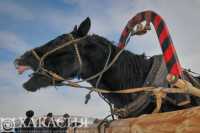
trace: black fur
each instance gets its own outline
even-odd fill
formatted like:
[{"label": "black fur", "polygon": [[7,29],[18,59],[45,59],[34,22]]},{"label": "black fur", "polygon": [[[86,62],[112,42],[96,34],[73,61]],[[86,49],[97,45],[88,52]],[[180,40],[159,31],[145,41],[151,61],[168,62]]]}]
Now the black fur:
[{"label": "black fur", "polygon": [[[130,88],[138,87],[142,87],[142,86],[151,67],[152,63],[152,58],[148,59],[143,55],[137,55],[125,50],[113,66],[109,70],[104,73],[99,85],[100,88],[108,88],[111,90],[116,90]],[[111,60],[119,52],[119,48],[114,45],[109,41],[101,36],[95,35],[90,35],[84,40],[78,42],[78,46],[79,50],[83,63],[80,74],[81,78],[84,79],[93,75],[102,70],[109,54],[109,44],[111,47]],[[80,68],[75,51],[73,46],[69,46],[57,51],[53,54],[47,57],[44,62],[44,67],[49,70],[55,72],[65,78],[74,78],[79,72]],[[38,74],[33,74],[33,76],[23,85],[25,89],[31,91],[35,91],[41,88],[47,87],[52,85],[52,79]],[[40,57],[49,51],[71,40],[69,34],[64,34],[60,36],[44,45],[34,49]],[[141,95],[139,94],[103,94],[107,99],[117,107],[123,107]],[[18,65],[23,64],[31,67],[35,71],[38,65],[38,63],[36,59],[30,51],[28,51],[18,59],[16,61]],[[88,18],[81,23],[79,27],[75,26],[74,30],[70,33],[76,38],[86,36],[90,28],[90,19]],[[146,113],[150,113],[153,109],[154,103],[152,103],[149,107],[142,111],[138,115]],[[97,79],[92,80],[88,82],[92,85],[95,86]],[[60,82],[56,82],[57,86]],[[134,111],[132,116],[135,116]]]}]

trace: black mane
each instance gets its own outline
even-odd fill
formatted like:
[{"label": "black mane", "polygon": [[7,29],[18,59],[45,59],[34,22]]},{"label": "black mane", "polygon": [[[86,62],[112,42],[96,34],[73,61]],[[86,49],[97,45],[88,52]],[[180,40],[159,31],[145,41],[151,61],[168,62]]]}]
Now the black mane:
[{"label": "black mane", "polygon": [[[102,79],[103,79],[109,88],[114,90],[119,89],[124,89],[132,87],[140,87],[142,86],[147,75],[151,67],[152,61],[151,59],[147,59],[145,55],[139,55],[132,53],[128,50],[124,50],[123,52],[117,60],[110,69],[106,72],[105,73]],[[104,38],[100,36],[96,35],[93,35],[87,39],[88,42],[97,45],[103,45],[106,52],[104,53],[106,58],[105,58],[101,60],[103,61],[101,62],[96,62],[96,57],[91,58],[91,65],[97,70],[101,70],[105,63],[104,63],[107,58],[108,54],[108,48],[110,44],[112,51],[110,62],[113,59],[120,50],[120,49],[111,42]],[[115,72],[114,76],[113,72]]]},{"label": "black mane", "polygon": [[[124,50],[123,52],[117,60],[112,66],[109,70],[104,73],[101,79],[98,87],[103,89],[116,90],[120,90],[129,88],[142,87],[150,69],[152,64],[152,59],[147,59],[144,55],[140,55],[134,54],[127,50]],[[120,50],[120,49],[111,42],[104,38],[100,36],[96,35],[90,35],[83,44],[84,46],[84,43],[88,43],[89,45],[86,51],[87,51],[87,55],[82,57],[84,58],[88,58],[90,66],[87,66],[90,68],[87,68],[83,69],[83,73],[82,77],[83,79],[93,75],[102,70],[104,66],[109,53],[108,47],[111,46],[111,57],[110,61],[113,59]],[[132,94],[103,94],[104,98],[105,97],[112,103],[117,107],[123,107],[128,103],[129,103],[134,100],[134,98],[138,97],[140,95]],[[89,81],[93,86],[95,86],[97,81],[97,77],[96,79]],[[88,72],[84,72],[84,70],[88,71],[88,69],[92,70],[92,73]],[[96,49],[95,53],[90,49]],[[103,53],[101,50],[102,48],[104,51]],[[80,46],[82,45],[81,43]]]}]

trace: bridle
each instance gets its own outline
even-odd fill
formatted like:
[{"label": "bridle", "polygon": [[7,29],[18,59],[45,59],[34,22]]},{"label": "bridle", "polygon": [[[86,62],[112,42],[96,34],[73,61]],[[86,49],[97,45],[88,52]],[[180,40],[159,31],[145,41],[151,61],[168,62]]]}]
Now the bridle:
[{"label": "bridle", "polygon": [[[52,80],[52,84],[56,87],[55,82],[57,81],[61,81],[62,83],[59,84],[69,86],[76,88],[84,88],[89,90],[89,93],[86,95],[85,100],[85,104],[87,104],[91,96],[90,94],[94,91],[98,93],[101,98],[110,106],[111,112],[113,112],[112,104],[104,97],[103,97],[102,93],[111,93],[111,91],[106,90],[99,88],[98,89],[100,81],[104,73],[105,72],[112,66],[124,50],[125,49],[121,49],[116,55],[111,62],[110,61],[112,51],[111,48],[111,44],[108,45],[109,53],[107,59],[103,68],[101,71],[83,80],[75,82],[70,81],[70,79],[66,79],[56,73],[51,71],[44,68],[44,61],[47,56],[51,54],[52,54],[58,50],[70,45],[73,45],[75,50],[76,55],[79,63],[79,74],[81,73],[82,65],[83,65],[82,60],[79,49],[78,48],[78,42],[88,37],[89,36],[85,36],[81,38],[75,39],[71,33],[70,36],[71,41],[68,42],[56,48],[51,50],[46,53],[45,53],[41,58],[33,48],[31,51],[35,58],[38,60],[39,64],[37,69],[35,73],[44,75]],[[96,79],[94,78],[98,78],[96,82],[96,83],[95,87],[91,87],[79,85],[79,83],[92,80],[92,79]],[[69,83],[63,83],[62,81],[66,81]],[[115,118],[112,115],[113,119]],[[116,92],[119,93],[121,92]],[[108,63],[110,62],[110,64]]]},{"label": "bridle", "polygon": [[[126,113],[126,108],[121,108],[124,110],[118,109],[120,110],[114,110],[110,102],[102,96],[102,93],[106,93],[111,94],[109,93],[122,94],[138,93],[142,92],[149,93],[149,92],[156,97],[156,109],[155,107],[154,111],[159,111],[161,106],[162,101],[161,99],[166,97],[165,94],[168,93],[176,93],[180,91],[175,88],[168,88],[163,89],[162,87],[148,86],[140,88],[130,88],[114,91],[113,91],[108,88],[98,88],[98,86],[103,74],[114,64],[124,50],[124,48],[120,49],[117,53],[112,60],[110,60],[111,56],[111,47],[109,44],[109,54],[103,69],[99,72],[83,80],[75,82],[70,81],[70,79],[66,79],[56,73],[49,70],[45,69],[43,65],[44,61],[45,58],[56,51],[70,45],[73,45],[75,50],[76,54],[80,67],[80,71],[81,71],[82,63],[82,61],[78,47],[78,42],[87,38],[89,36],[85,36],[81,38],[74,39],[73,36],[72,37],[71,41],[68,42],[62,45],[51,50],[46,53],[41,57],[37,54],[35,50],[31,50],[34,57],[38,60],[39,64],[38,68],[36,72],[37,73],[44,75],[52,79],[53,84],[55,85],[55,81],[66,81],[67,83],[62,82],[61,85],[72,86],[70,87],[77,88],[84,88],[89,90],[90,91],[87,96],[93,91],[97,92],[103,100],[107,102],[109,105],[111,110],[111,114],[123,112],[125,111]],[[83,86],[79,84],[80,82],[89,81],[96,78],[98,78],[96,84],[96,86],[94,87]],[[184,92],[179,92],[182,93],[186,93]],[[86,96],[86,100],[88,100],[87,98]]]},{"label": "bridle", "polygon": [[53,84],[55,87],[55,81],[65,81],[69,83],[65,84],[67,83],[61,83],[62,85],[66,85],[74,87],[85,88],[91,90],[89,91],[93,91],[92,87],[88,87],[79,85],[78,83],[85,82],[85,81],[89,81],[98,77],[95,88],[96,87],[97,88],[104,72],[108,70],[112,65],[114,63],[110,64],[109,63],[110,59],[112,50],[111,49],[111,45],[108,45],[109,52],[108,57],[106,61],[103,69],[99,72],[83,80],[78,81],[74,82],[71,81],[71,79],[66,79],[60,75],[59,75],[56,73],[45,68],[44,67],[44,61],[48,56],[61,49],[70,45],[74,45],[73,46],[75,50],[76,56],[79,63],[79,71],[77,75],[81,73],[83,64],[79,49],[78,48],[78,42],[79,42],[87,38],[89,36],[85,36],[80,38],[75,39],[72,34],[69,34],[71,39],[70,41],[47,52],[41,57],[40,57],[37,53],[33,48],[31,51],[34,56],[38,61],[38,67],[36,71],[35,72],[36,74],[40,74],[45,76],[49,78],[51,78]]},{"label": "bridle", "polygon": [[60,75],[54,72],[49,70],[44,67],[44,61],[48,56],[61,49],[70,45],[73,45],[76,55],[79,65],[79,73],[78,71],[79,75],[81,73],[82,65],[82,61],[79,50],[77,45],[78,45],[77,43],[82,40],[86,39],[89,36],[83,36],[85,37],[75,39],[72,34],[69,34],[70,38],[70,41],[47,52],[41,57],[40,57],[37,53],[33,48],[31,51],[34,56],[38,61],[38,67],[34,73],[43,75],[47,77],[52,79],[52,82],[55,87],[55,81],[64,81],[69,80],[71,79],[66,79]]}]

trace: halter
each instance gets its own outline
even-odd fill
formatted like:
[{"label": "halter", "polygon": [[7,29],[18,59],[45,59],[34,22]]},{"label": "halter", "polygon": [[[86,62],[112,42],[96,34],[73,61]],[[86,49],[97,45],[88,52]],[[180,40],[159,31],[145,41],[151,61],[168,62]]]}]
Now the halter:
[{"label": "halter", "polygon": [[37,54],[37,53],[33,48],[31,51],[35,58],[38,60],[39,64],[39,65],[35,73],[37,73],[45,76],[52,79],[53,84],[55,85],[55,81],[67,81],[68,83],[69,84],[63,83],[61,84],[66,85],[73,87],[85,88],[90,90],[91,91],[95,90],[92,87],[82,86],[77,83],[88,81],[89,81],[98,77],[97,82],[95,87],[97,88],[104,72],[108,70],[117,59],[122,52],[120,49],[121,53],[120,51],[117,55],[116,54],[117,58],[115,57],[109,65],[109,61],[111,56],[112,49],[111,51],[111,45],[108,46],[109,52],[108,57],[106,61],[103,69],[99,72],[83,80],[75,82],[69,81],[72,79],[66,79],[63,77],[54,72],[44,68],[44,60],[51,54],[52,54],[58,50],[59,50],[67,46],[72,45],[73,45],[75,50],[77,59],[79,63],[79,70],[78,74],[80,74],[82,70],[81,71],[83,63],[82,60],[78,47],[78,42],[87,38],[89,36],[83,36],[85,37],[75,39],[72,34],[70,34],[70,38],[71,40],[69,42],[65,43],[62,45],[51,50],[46,53],[41,57]]},{"label": "halter", "polygon": [[[77,44],[80,41],[88,37],[86,36],[76,39],[71,35],[71,41],[68,42],[46,53],[40,58],[34,49],[32,52],[35,57],[39,62],[37,72],[41,71],[42,73],[43,74],[49,77],[53,80],[53,84],[56,81],[66,81],[69,83],[63,83],[63,85],[65,85],[77,88],[83,88],[100,93],[120,93],[127,94],[134,93],[147,92],[151,92],[156,98],[156,107],[154,111],[154,112],[158,112],[160,110],[162,102],[162,98],[167,98],[166,94],[169,93],[189,93],[193,95],[195,95],[198,91],[198,96],[200,96],[200,91],[191,87],[189,88],[186,81],[185,82],[185,87],[183,86],[179,87],[177,84],[178,89],[176,88],[166,88],[164,89],[160,87],[154,87],[132,88],[128,88],[124,90],[113,91],[109,91],[109,88],[98,88],[98,85],[102,76],[116,61],[124,50],[124,49],[130,38],[130,34],[128,33],[132,32],[132,35],[141,35],[147,32],[147,30],[150,30],[150,22],[152,22],[158,34],[160,43],[164,43],[163,39],[167,36],[167,44],[171,46],[173,50],[174,49],[173,44],[169,35],[168,30],[165,26],[163,27],[162,27],[164,22],[160,16],[153,12],[143,12],[138,14],[133,18],[131,19],[125,28],[120,39],[119,47],[121,48],[120,50],[115,56],[109,63],[111,52],[110,46],[109,48],[110,52],[107,60],[103,69],[99,72],[92,76],[88,77],[88,78],[81,81],[76,82],[72,82],[53,72],[48,70],[43,67],[44,59],[49,55],[53,53],[58,50],[70,45],[73,44],[76,54],[80,67],[80,73],[81,71],[82,65],[82,61],[79,50]],[[164,57],[165,61],[167,59],[169,55],[175,58],[172,63],[169,63],[168,70],[171,73],[179,76],[182,77],[182,72],[180,64],[175,51],[172,50],[169,54],[164,47],[166,45],[161,45],[161,47],[163,51],[163,54],[165,51]],[[95,87],[91,87],[83,86],[79,85],[78,83],[91,80],[96,78],[98,77]],[[147,22],[145,27],[141,27],[140,23],[144,20]],[[133,31],[134,26],[138,26],[135,33],[134,31]],[[190,90],[181,90],[178,88],[186,88]],[[191,91],[191,88],[195,90],[195,93]],[[172,65],[176,66],[171,68],[171,64]],[[160,34],[162,30],[163,34]],[[182,81],[184,80],[179,80]],[[180,84],[181,85],[184,83]]]},{"label": "halter", "polygon": [[74,39],[73,35],[71,33],[70,36],[71,41],[67,42],[62,45],[51,50],[46,53],[41,57],[37,54],[37,53],[33,48],[31,51],[35,58],[38,60],[39,64],[38,69],[37,67],[36,73],[38,73],[52,78],[53,83],[55,83],[55,81],[65,81],[66,79],[54,72],[49,70],[45,69],[43,65],[44,65],[44,61],[47,57],[48,56],[51,54],[52,54],[58,50],[59,50],[65,47],[73,44],[79,64],[79,72],[81,71],[82,65],[82,61],[79,50],[77,45],[77,41],[78,42],[86,38],[87,38],[87,36],[81,37],[83,38]]},{"label": "halter", "polygon": [[[183,90],[175,88],[166,88],[164,89],[161,87],[148,86],[140,88],[129,88],[121,90],[113,91],[108,88],[98,88],[98,84],[102,76],[116,61],[123,52],[124,50],[124,48],[120,49],[118,52],[110,62],[111,48],[110,44],[109,46],[109,54],[104,67],[102,70],[94,75],[87,78],[83,80],[75,82],[72,82],[68,79],[66,79],[52,71],[48,70],[43,67],[43,62],[46,57],[56,51],[65,47],[73,44],[74,47],[76,52],[77,58],[79,62],[80,68],[81,69],[82,64],[82,60],[80,54],[77,44],[80,41],[88,37],[86,36],[84,36],[84,37],[76,39],[75,40],[72,36],[72,40],[66,43],[61,46],[54,48],[56,49],[51,50],[46,53],[41,57],[37,54],[35,50],[32,50],[32,53],[38,61],[39,63],[39,65],[36,73],[39,73],[44,75],[52,79],[54,85],[55,83],[55,81],[66,81],[69,83],[62,83],[62,85],[65,85],[70,86],[76,88],[84,88],[90,90],[88,97],[92,90],[93,91],[100,93],[100,95],[106,102],[106,99],[101,96],[101,92],[102,93],[106,93],[111,94],[109,93],[122,94],[139,93],[143,92],[146,93],[150,93],[156,97],[156,107],[153,112],[157,112],[160,110],[162,102],[162,98],[167,98],[166,94],[169,93],[190,93],[194,96],[197,91],[198,92],[198,96],[200,96],[200,91],[197,89],[193,87],[194,91],[195,89],[195,93],[193,92],[189,92],[192,90],[191,89],[190,87],[188,92],[188,90]],[[95,87],[82,86],[78,84],[78,83],[91,80],[96,78],[99,77],[97,80],[96,85]],[[119,112],[120,114],[121,110],[113,110],[113,106],[108,103],[111,109],[112,114],[113,116],[113,112],[118,114]],[[126,108],[122,108],[125,109],[126,111]],[[86,100],[88,100],[87,97]]]}]

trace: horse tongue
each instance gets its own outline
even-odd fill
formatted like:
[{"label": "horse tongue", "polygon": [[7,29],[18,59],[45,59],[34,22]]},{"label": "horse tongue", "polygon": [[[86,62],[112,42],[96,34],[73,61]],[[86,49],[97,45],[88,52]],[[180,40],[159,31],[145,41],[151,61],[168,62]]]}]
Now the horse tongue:
[{"label": "horse tongue", "polygon": [[17,67],[17,70],[19,74],[21,74],[25,71],[29,69],[29,68],[30,67],[21,65]]}]

